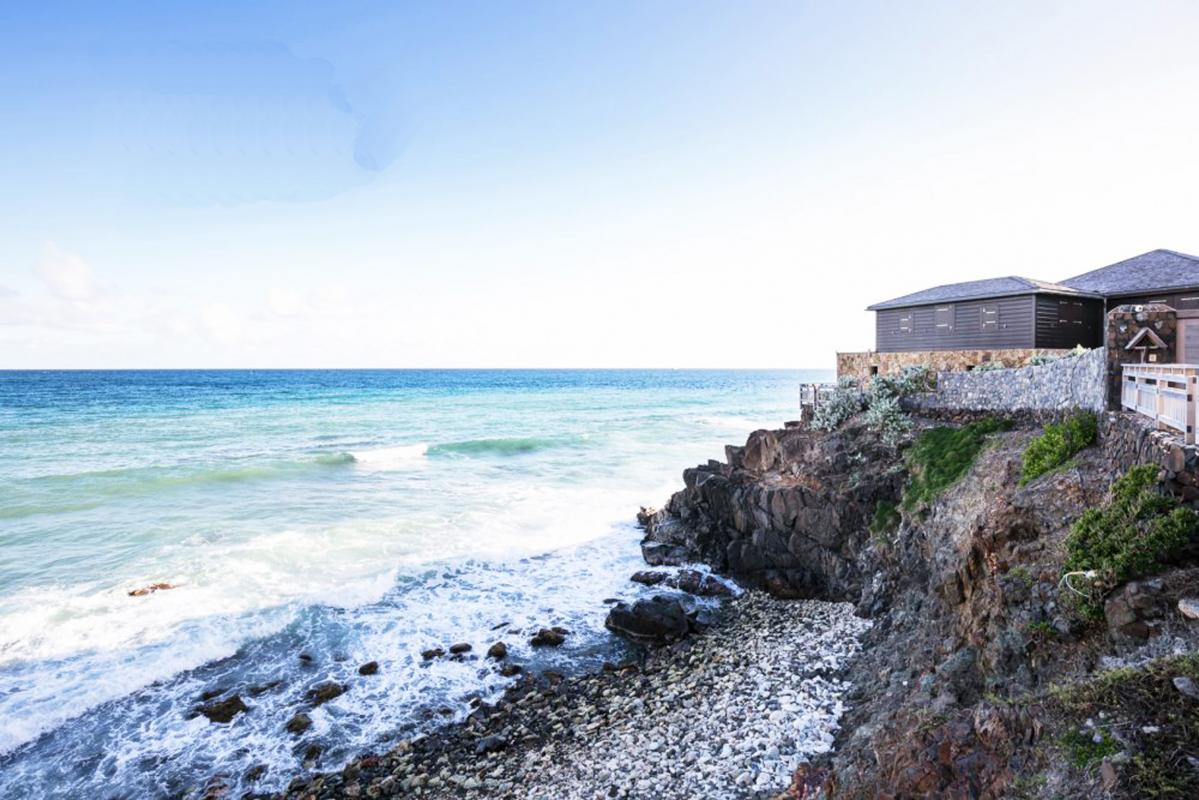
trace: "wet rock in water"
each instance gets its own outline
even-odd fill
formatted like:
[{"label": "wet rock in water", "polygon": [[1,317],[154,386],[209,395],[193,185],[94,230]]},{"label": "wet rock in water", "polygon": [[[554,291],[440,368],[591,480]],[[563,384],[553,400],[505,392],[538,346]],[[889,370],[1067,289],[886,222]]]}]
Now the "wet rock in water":
[{"label": "wet rock in water", "polygon": [[298,655],[299,660],[305,665],[311,665],[314,661],[314,657],[310,654],[306,652],[303,652]]},{"label": "wet rock in water", "polygon": [[345,685],[332,681],[326,681],[316,686],[308,692],[308,698],[313,701],[315,705],[320,705],[334,699],[344,693],[348,689]]},{"label": "wet rock in water", "polygon": [[312,721],[308,714],[301,712],[294,715],[291,720],[287,723],[286,728],[290,733],[299,734],[309,729],[312,725]]},{"label": "wet rock in water", "polygon": [[475,751],[478,754],[484,754],[492,752],[497,752],[506,748],[508,744],[507,738],[503,735],[495,734],[481,738],[476,742]]},{"label": "wet rock in water", "polygon": [[162,582],[149,584],[148,586],[132,590],[127,593],[129,597],[140,597],[149,595],[159,591],[169,590],[177,587],[173,584]]},{"label": "wet rock in water", "polygon": [[487,652],[487,657],[497,660],[501,660],[507,657],[507,646],[503,641],[492,644]]},{"label": "wet rock in water", "polygon": [[651,598],[639,600],[631,605],[624,603],[618,604],[611,609],[604,624],[609,630],[638,642],[662,644],[682,639],[687,635],[691,627],[687,613],[679,601],[666,595],[657,595]]},{"label": "wet rock in water", "polygon": [[268,768],[266,764],[259,764],[252,767],[244,773],[244,780],[247,782],[255,782],[261,778],[266,772]]},{"label": "wet rock in water", "polygon": [[314,764],[323,752],[323,746],[316,744],[311,744],[306,749],[304,755],[303,760],[306,765]]},{"label": "wet rock in water", "polygon": [[643,558],[650,566],[678,566],[689,561],[695,560],[690,551],[685,547],[668,543],[652,542],[642,542],[641,547]]},{"label": "wet rock in water", "polygon": [[694,570],[685,570],[678,573],[672,584],[680,590],[697,596],[729,597],[735,593],[725,584],[710,574]]},{"label": "wet rock in water", "polygon": [[493,626],[492,626],[491,630],[498,630],[507,627],[511,622],[505,621]]},{"label": "wet rock in water", "polygon": [[282,685],[282,681],[277,680],[262,684],[251,686],[248,691],[251,696],[256,697],[272,690]]},{"label": "wet rock in water", "polygon": [[379,669],[378,661],[370,661],[361,665],[358,669],[358,674],[365,676],[373,675],[377,673]]},{"label": "wet rock in water", "polygon": [[450,646],[449,651],[452,654],[462,654],[472,650],[472,645],[468,643],[456,643]]},{"label": "wet rock in water", "polygon": [[508,663],[501,667],[500,672],[501,676],[506,677],[511,677],[519,674],[523,671],[523,667],[517,664]]},{"label": "wet rock in water", "polygon": [[530,640],[531,645],[537,647],[549,646],[556,647],[561,645],[565,641],[565,637],[569,634],[569,630],[556,626],[552,628],[542,628]]},{"label": "wet rock in water", "polygon": [[424,660],[430,660],[441,657],[445,655],[445,650],[440,647],[436,647],[422,651],[421,655]]},{"label": "wet rock in water", "polygon": [[228,687],[220,687],[204,691],[200,696],[200,700],[203,702],[209,701],[224,694],[228,689]]},{"label": "wet rock in water", "polygon": [[198,712],[213,722],[227,724],[238,714],[249,710],[238,694],[233,696],[224,700],[208,703],[199,707]]},{"label": "wet rock in water", "polygon": [[631,581],[648,586],[658,585],[667,579],[668,574],[663,572],[644,570],[634,573],[630,578]]}]

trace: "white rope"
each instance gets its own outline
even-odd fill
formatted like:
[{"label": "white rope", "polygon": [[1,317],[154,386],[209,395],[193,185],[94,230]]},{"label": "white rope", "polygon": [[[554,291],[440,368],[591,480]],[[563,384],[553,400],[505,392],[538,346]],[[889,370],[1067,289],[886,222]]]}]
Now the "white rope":
[{"label": "white rope", "polygon": [[1082,576],[1090,580],[1094,580],[1097,576],[1096,570],[1087,570],[1085,571],[1075,571],[1064,574],[1059,582],[1059,588],[1063,585],[1068,589],[1078,595],[1084,597],[1088,597],[1087,593],[1078,590],[1071,584],[1069,579],[1073,576]]}]

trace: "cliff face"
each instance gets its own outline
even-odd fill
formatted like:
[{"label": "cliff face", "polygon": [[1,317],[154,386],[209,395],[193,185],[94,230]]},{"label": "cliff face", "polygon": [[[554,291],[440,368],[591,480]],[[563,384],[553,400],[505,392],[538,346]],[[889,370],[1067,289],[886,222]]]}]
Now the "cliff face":
[{"label": "cliff face", "polygon": [[[907,477],[901,456],[878,445],[867,431],[852,429],[828,435],[796,430],[755,433],[744,448],[730,448],[729,462],[687,470],[686,485],[663,510],[646,518],[645,556],[650,560],[701,559],[747,583],[784,595],[851,601],[875,623],[849,676],[855,687],[834,756],[799,773],[788,797],[1134,797],[1144,793],[1129,755],[1148,752],[1127,730],[1160,730],[1171,725],[1135,708],[1106,716],[1102,704],[1071,710],[1050,689],[1051,685],[1086,687],[1104,665],[1143,664],[1156,657],[1195,651],[1199,644],[1199,624],[1178,613],[1178,600],[1199,585],[1199,569],[1181,563],[1159,577],[1118,588],[1109,598],[1107,620],[1087,623],[1074,612],[1060,580],[1070,526],[1086,509],[1102,504],[1111,481],[1110,458],[1098,445],[1082,452],[1071,465],[1020,486],[1021,453],[1035,430],[994,434],[967,474],[932,502],[872,534],[868,528],[878,504],[896,500]],[[1080,757],[1062,743],[1078,736],[1091,717],[1111,726],[1116,749],[1099,758]],[[1175,693],[1167,679],[1159,691]],[[1199,705],[1189,709],[1199,725]]]},{"label": "cliff face", "polygon": [[646,561],[653,565],[703,561],[753,587],[766,589],[777,596],[857,601],[863,590],[862,551],[868,542],[870,518],[880,502],[895,502],[902,486],[903,474],[894,455],[860,428],[829,434],[792,429],[754,432],[744,447],[729,447],[727,463],[713,462],[684,471],[685,488],[673,496],[662,510],[643,518],[648,533],[642,547]]}]

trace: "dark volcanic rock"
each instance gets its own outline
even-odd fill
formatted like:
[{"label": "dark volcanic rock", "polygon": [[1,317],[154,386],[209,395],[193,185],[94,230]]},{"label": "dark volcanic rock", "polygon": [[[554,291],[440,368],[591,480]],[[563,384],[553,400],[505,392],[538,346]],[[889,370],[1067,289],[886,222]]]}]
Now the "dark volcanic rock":
[{"label": "dark volcanic rock", "polygon": [[436,647],[422,651],[421,655],[424,660],[430,660],[441,657],[445,655],[445,650],[440,647]]},{"label": "dark volcanic rock", "polygon": [[331,681],[326,681],[318,685],[309,691],[307,696],[317,706],[334,699],[344,693],[347,689],[346,685]]},{"label": "dark volcanic rock", "polygon": [[500,668],[500,674],[505,677],[511,677],[523,672],[523,667],[517,664],[508,663]]},{"label": "dark volcanic rock", "polygon": [[535,647],[551,646],[553,647],[560,646],[564,641],[569,632],[563,628],[556,626],[552,628],[541,628],[530,640],[530,644]]},{"label": "dark volcanic rock", "polygon": [[663,572],[649,571],[638,571],[631,576],[629,580],[648,586],[653,586],[661,583],[668,578],[668,574]]},{"label": "dark volcanic rock", "polygon": [[377,661],[371,661],[361,665],[358,669],[358,673],[364,676],[373,675],[378,672],[379,666]]},{"label": "dark volcanic rock", "polygon": [[665,595],[658,595],[646,600],[639,600],[632,604],[620,603],[611,609],[605,621],[605,626],[615,633],[643,643],[666,643],[684,638],[690,630],[688,615],[678,600]]},{"label": "dark volcanic rock", "polygon": [[206,717],[211,721],[217,723],[227,724],[238,714],[249,710],[238,694],[233,696],[223,700],[207,703],[199,707],[198,713]]},{"label": "dark volcanic rock", "polygon": [[506,748],[508,744],[507,738],[499,733],[479,738],[475,746],[476,753],[483,754],[493,752],[497,752]]},{"label": "dark volcanic rock", "polygon": [[727,449],[728,463],[711,462],[684,471],[684,489],[673,496],[661,511],[639,515],[647,532],[642,544],[643,558],[652,566],[701,562],[751,587],[762,588],[778,596],[857,601],[866,582],[858,557],[870,542],[869,524],[880,502],[896,502],[905,479],[900,460],[867,431],[850,426],[835,433],[820,433],[802,429],[754,432],[745,447]]},{"label": "dark volcanic rock", "polygon": [[472,651],[472,645],[468,643],[455,643],[449,647],[449,652],[456,655],[466,653]]},{"label": "dark volcanic rock", "polygon": [[487,657],[497,660],[501,660],[507,657],[507,646],[503,641],[497,642],[490,646],[487,652]]},{"label": "dark volcanic rock", "polygon": [[312,721],[308,714],[301,712],[293,716],[286,725],[286,729],[293,734],[298,734],[302,733],[312,726]]},{"label": "dark volcanic rock", "polygon": [[725,584],[712,575],[694,570],[683,570],[670,583],[682,591],[698,596],[705,596],[728,597],[733,596],[733,591]]}]

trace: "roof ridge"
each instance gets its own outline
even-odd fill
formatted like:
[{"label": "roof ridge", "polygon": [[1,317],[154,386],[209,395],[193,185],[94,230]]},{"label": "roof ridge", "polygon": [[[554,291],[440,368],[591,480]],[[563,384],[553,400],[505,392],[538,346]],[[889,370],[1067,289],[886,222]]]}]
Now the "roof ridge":
[{"label": "roof ridge", "polygon": [[1168,253],[1191,260],[1199,262],[1199,256],[1197,256],[1171,249],[1165,248],[1158,248],[1159,251]]}]

